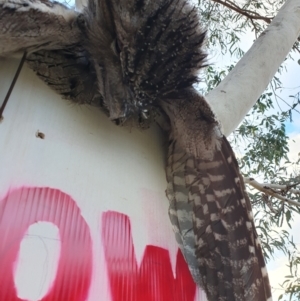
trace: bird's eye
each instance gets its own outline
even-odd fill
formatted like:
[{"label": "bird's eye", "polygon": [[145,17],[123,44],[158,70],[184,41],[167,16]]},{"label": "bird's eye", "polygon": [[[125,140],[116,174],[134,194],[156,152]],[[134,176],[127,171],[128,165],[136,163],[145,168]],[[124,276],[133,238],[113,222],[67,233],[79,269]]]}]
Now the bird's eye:
[{"label": "bird's eye", "polygon": [[111,47],[112,49],[115,54],[115,55],[119,56],[119,55],[121,52],[121,46],[117,39],[116,39],[112,42]]}]

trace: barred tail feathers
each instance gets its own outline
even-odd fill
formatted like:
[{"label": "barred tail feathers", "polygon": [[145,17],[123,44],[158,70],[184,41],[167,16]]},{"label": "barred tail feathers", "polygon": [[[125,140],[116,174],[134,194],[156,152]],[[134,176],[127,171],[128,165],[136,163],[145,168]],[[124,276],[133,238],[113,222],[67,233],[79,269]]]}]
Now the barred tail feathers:
[{"label": "barred tail feathers", "polygon": [[170,141],[167,174],[168,185],[167,194],[170,201],[170,210],[169,214],[179,243],[196,283],[200,284],[204,288],[209,301],[217,301],[221,300],[228,301],[272,301],[270,286],[261,248],[254,224],[250,201],[245,189],[244,182],[239,170],[237,162],[231,147],[223,136],[220,150],[216,150],[211,161],[196,158],[185,153],[174,139]]}]

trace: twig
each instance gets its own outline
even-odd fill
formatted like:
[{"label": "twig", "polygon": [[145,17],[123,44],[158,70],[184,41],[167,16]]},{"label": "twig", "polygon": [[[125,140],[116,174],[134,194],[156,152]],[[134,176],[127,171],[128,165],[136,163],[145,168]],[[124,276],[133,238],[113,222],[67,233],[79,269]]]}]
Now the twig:
[{"label": "twig", "polygon": [[19,75],[21,71],[26,58],[26,51],[25,51],[20,62],[17,70],[14,77],[12,82],[7,93],[3,102],[0,108],[0,122],[3,118],[3,113],[6,106],[10,97],[12,91],[14,87]]},{"label": "twig", "polygon": [[[280,211],[278,210],[277,210],[274,208],[269,196],[270,195],[268,195],[264,193],[262,195],[262,201],[264,201],[269,208],[271,212],[274,212],[272,213],[276,214]],[[284,204],[283,202],[282,204]]]},{"label": "twig", "polygon": [[270,24],[273,18],[271,17],[266,17],[262,16],[257,13],[253,11],[247,10],[245,10],[241,8],[234,3],[230,1],[216,0],[212,0],[212,1],[220,4],[227,7],[248,18],[252,20],[254,19],[261,20],[265,21],[266,23]]},{"label": "twig", "polygon": [[277,189],[281,190],[281,193],[288,191],[295,194],[300,194],[300,190],[295,189],[291,189],[289,185],[283,185],[275,184],[263,183],[263,184],[256,181],[256,180],[252,178],[244,177],[244,182],[249,185],[266,194],[274,197],[284,202],[286,202],[292,205],[296,206],[300,206],[300,203],[290,199],[280,194],[280,192],[273,189]]},{"label": "twig", "polygon": [[[273,17],[268,17],[262,16],[258,13],[254,11],[250,10],[244,9],[240,7],[236,4],[233,2],[229,0],[210,0],[213,2],[218,3],[250,19],[255,31],[256,37],[257,39],[257,35],[258,31],[253,21],[254,20],[262,20],[268,24],[270,24],[273,19]],[[294,50],[300,53],[300,50],[295,43],[292,48]],[[297,41],[300,42],[300,37],[298,37]]]}]

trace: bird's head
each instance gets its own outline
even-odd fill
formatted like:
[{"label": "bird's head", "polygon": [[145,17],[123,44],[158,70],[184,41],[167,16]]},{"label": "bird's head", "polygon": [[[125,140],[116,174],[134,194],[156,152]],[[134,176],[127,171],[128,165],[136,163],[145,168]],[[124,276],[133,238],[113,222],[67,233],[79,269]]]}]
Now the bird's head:
[{"label": "bird's head", "polygon": [[157,108],[161,108],[161,101],[168,99],[170,94],[178,93],[192,86],[197,80],[199,70],[203,65],[206,56],[201,48],[205,38],[205,33],[201,28],[197,9],[193,7],[185,0],[161,0],[157,1],[147,0],[89,0],[88,6],[85,10],[82,17],[84,26],[85,44],[97,74],[99,90],[103,97],[111,118],[123,122],[133,118],[139,122],[150,118]]}]

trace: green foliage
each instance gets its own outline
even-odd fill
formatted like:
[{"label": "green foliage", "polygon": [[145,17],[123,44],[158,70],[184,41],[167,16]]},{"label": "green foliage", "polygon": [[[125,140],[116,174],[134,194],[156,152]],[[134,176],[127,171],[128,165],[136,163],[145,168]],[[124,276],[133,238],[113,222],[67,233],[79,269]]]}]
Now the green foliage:
[{"label": "green foliage", "polygon": [[[230,138],[238,156],[243,176],[258,178],[262,182],[287,185],[293,186],[300,182],[299,167],[300,159],[296,162],[290,162],[288,155],[289,149],[288,144],[289,138],[286,134],[285,124],[293,119],[295,113],[299,119],[298,109],[300,105],[300,96],[299,92],[283,100],[277,91],[282,90],[280,77],[284,69],[284,63],[265,92],[257,101],[255,105],[240,126]],[[231,57],[232,62],[242,57],[244,53],[240,44],[241,39],[244,34],[254,32],[256,37],[261,34],[272,18],[285,1],[277,0],[228,1],[224,0],[199,0],[199,7],[204,27],[209,30],[207,45],[210,52],[220,52],[224,55]],[[286,229],[291,228],[291,223],[295,218],[299,218],[300,208],[282,202],[272,197],[264,195],[256,190],[248,190],[251,198],[258,232],[261,239],[266,260],[276,257],[279,251],[284,253],[288,257],[290,271],[282,285],[283,293],[278,300],[300,300],[300,278],[298,270],[300,263],[300,253],[290,234]],[[208,67],[204,78],[204,84],[200,88],[204,94],[217,86],[234,66],[230,65],[221,69],[214,66]],[[300,202],[290,190],[286,189],[282,194],[291,199]],[[298,50],[298,42],[296,42],[292,50]],[[282,102],[288,109],[280,110]],[[293,51],[287,59],[292,59]]]},{"label": "green foliage", "polygon": [[[300,289],[299,291],[300,283],[300,278],[299,269],[298,271],[300,264],[300,252],[298,251],[288,252],[289,264],[289,266],[288,264],[290,274],[284,277],[286,278],[286,279],[282,285],[282,286],[286,293],[288,293],[290,296],[289,300],[291,300],[293,296],[294,298],[295,296],[296,300],[300,300]],[[279,296],[279,301],[280,299],[281,301],[284,296],[283,294]]]}]

